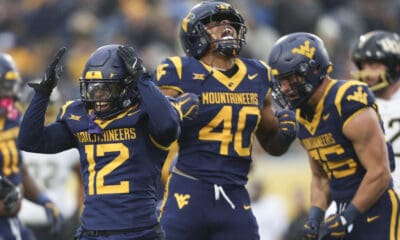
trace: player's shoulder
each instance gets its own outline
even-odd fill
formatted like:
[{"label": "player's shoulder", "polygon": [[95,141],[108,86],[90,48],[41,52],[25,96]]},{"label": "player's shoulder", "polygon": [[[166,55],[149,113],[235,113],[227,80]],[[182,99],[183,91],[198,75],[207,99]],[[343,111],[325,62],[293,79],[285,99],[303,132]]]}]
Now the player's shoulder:
[{"label": "player's shoulder", "polygon": [[156,72],[156,80],[159,81],[163,76],[173,74],[180,76],[182,75],[182,70],[192,65],[193,62],[199,62],[195,58],[186,56],[172,56],[164,59],[161,63],[157,65]]},{"label": "player's shoulder", "polygon": [[62,119],[66,117],[64,116],[79,115],[86,114],[86,108],[85,103],[84,103],[79,99],[75,99],[77,100],[73,100],[67,101],[61,106],[57,119]]},{"label": "player's shoulder", "polygon": [[240,57],[242,58],[237,58],[241,61],[247,65],[245,66],[255,67],[253,68],[258,68],[260,70],[266,70],[270,69],[269,65],[265,62],[261,60],[257,59],[249,58],[244,58]]},{"label": "player's shoulder", "polygon": [[365,107],[372,107],[375,103],[375,98],[373,94],[366,84],[362,82],[354,80],[332,80],[336,83],[333,89],[336,89],[334,101],[340,115],[344,114],[346,112],[349,114],[358,110]]},{"label": "player's shoulder", "polygon": [[367,84],[359,81],[353,80],[332,80],[336,82],[335,87],[337,89],[336,96],[336,101],[341,101],[345,100],[349,101],[358,100],[366,100],[366,99],[369,95],[373,95],[369,88]]},{"label": "player's shoulder", "polygon": [[[242,62],[245,67],[247,72],[250,73],[257,73],[257,76],[259,76],[262,81],[267,80],[265,81],[270,82],[273,78],[272,72],[270,67],[267,63],[263,61],[258,59],[246,58],[239,58],[236,60]],[[237,64],[240,66],[238,63]]]}]

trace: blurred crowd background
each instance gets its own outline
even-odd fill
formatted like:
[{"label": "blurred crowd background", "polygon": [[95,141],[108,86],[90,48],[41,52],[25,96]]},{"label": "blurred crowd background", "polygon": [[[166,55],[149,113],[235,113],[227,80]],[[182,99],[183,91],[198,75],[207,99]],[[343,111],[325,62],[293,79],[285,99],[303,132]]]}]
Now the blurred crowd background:
[{"label": "blurred crowd background", "polygon": [[[61,100],[79,98],[79,77],[89,54],[102,45],[113,43],[129,44],[135,47],[150,72],[154,71],[158,63],[167,56],[183,55],[177,34],[180,21],[194,4],[201,1],[186,0],[9,0],[0,0],[0,51],[9,53],[14,57],[23,79],[25,83],[42,77],[49,59],[59,47],[66,46],[68,50],[64,63],[64,74],[59,84]],[[311,32],[318,35],[324,40],[334,66],[333,78],[351,78],[351,72],[356,69],[350,60],[350,51],[359,35],[368,31],[380,29],[400,33],[400,0],[237,0],[227,1],[239,9],[245,20],[248,30],[246,37],[247,44],[240,56],[256,58],[266,61],[272,44],[283,34],[300,31]],[[254,199],[254,211],[260,215],[269,215],[259,220],[260,227],[266,230],[273,229],[286,229],[289,223],[302,214],[308,201],[309,173],[305,153],[295,143],[284,157],[276,158],[269,156],[260,150],[258,146],[254,146],[254,163],[248,187]],[[261,239],[278,239],[275,235]]]}]

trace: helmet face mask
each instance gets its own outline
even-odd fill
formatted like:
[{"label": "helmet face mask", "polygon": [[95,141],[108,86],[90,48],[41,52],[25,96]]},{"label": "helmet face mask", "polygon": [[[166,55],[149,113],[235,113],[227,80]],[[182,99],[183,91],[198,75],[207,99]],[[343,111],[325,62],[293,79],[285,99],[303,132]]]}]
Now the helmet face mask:
[{"label": "helmet face mask", "polygon": [[234,22],[230,22],[225,19],[219,21],[213,21],[207,24],[205,28],[210,37],[210,44],[209,49],[212,51],[217,51],[221,54],[227,57],[232,57],[237,55],[241,48],[242,44],[242,40],[246,32],[246,28],[242,27],[240,23]]},{"label": "helmet face mask", "polygon": [[306,82],[304,75],[296,73],[292,74],[278,77],[272,80],[272,96],[275,102],[282,108],[289,107],[290,109],[294,109],[302,104],[308,97],[313,90],[312,86]]},{"label": "helmet face mask", "polygon": [[[400,80],[400,37],[398,34],[386,31],[372,31],[362,35],[361,35],[352,51],[352,60],[360,71],[354,74],[354,77],[359,80],[367,83],[372,91],[376,93],[384,89],[396,81]],[[386,67],[385,71],[375,66],[382,65]]]},{"label": "helmet face mask", "polygon": [[392,81],[390,81],[390,77],[388,73],[388,70],[386,65],[380,62],[368,61],[366,61],[361,63],[361,68],[358,72],[354,72],[352,73],[354,78],[361,81],[366,83],[372,91],[376,93],[381,91],[390,85]]},{"label": "helmet face mask", "polygon": [[81,78],[80,79],[80,84],[81,100],[85,103],[88,110],[93,110],[96,117],[103,119],[109,119],[124,111],[131,106],[139,102],[140,98],[135,82],[129,74],[124,64],[118,55],[117,52],[119,45],[107,45],[98,49],[89,57]]},{"label": "helmet face mask", "polygon": [[[182,20],[182,24],[180,30],[180,38],[182,46],[186,54],[194,57],[198,59],[205,55],[212,48],[213,48],[223,55],[229,57],[235,56],[240,53],[241,48],[245,43],[245,35],[247,30],[242,17],[237,10],[233,8],[230,4],[224,2],[212,1],[205,1],[198,4],[192,8],[186,17]],[[210,35],[210,23],[212,28],[227,24],[226,21],[236,32],[236,37],[226,37],[226,39],[217,39]]]},{"label": "helmet face mask", "polygon": [[86,102],[90,104],[93,109],[97,112],[104,112],[115,107],[118,103],[119,96],[120,96],[122,91],[121,84],[114,82],[116,81],[98,80],[88,81],[81,84],[82,91],[85,95],[84,98]]},{"label": "helmet face mask", "polygon": [[[314,34],[300,32],[286,35],[278,40],[273,47],[269,56],[268,63],[272,69],[272,73],[275,78],[271,83],[272,87],[274,100],[283,107],[297,108],[302,106],[310,97],[325,78],[327,74],[331,72],[332,66],[322,40]],[[285,88],[286,90],[282,91],[282,81],[288,81],[289,88]]]}]

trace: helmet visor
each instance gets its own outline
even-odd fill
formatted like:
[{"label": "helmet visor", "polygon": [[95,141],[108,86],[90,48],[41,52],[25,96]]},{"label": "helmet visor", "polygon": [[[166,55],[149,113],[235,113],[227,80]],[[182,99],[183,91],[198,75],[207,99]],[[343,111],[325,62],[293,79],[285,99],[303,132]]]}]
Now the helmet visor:
[{"label": "helmet visor", "polygon": [[122,90],[121,86],[120,84],[115,82],[116,81],[111,82],[103,81],[92,81],[94,80],[87,81],[83,80],[85,81],[81,81],[81,96],[83,101],[92,102],[108,102],[112,101],[119,96]]}]

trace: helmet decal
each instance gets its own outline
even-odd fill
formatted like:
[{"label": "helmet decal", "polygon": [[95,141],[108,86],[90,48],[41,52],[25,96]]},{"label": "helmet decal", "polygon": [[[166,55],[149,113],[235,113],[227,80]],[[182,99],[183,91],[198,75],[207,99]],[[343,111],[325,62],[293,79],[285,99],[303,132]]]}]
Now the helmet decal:
[{"label": "helmet decal", "polygon": [[305,56],[310,59],[312,59],[314,57],[315,51],[316,50],[315,47],[311,47],[310,49],[310,42],[311,41],[307,40],[303,44],[296,48],[294,48],[290,51],[295,54],[300,54]]},{"label": "helmet decal", "polygon": [[385,51],[389,53],[396,54],[400,54],[400,41],[397,41],[393,39],[383,39],[379,41],[378,40],[378,45],[379,43],[382,47],[383,51]]},{"label": "helmet decal", "polygon": [[102,79],[103,77],[102,72],[100,71],[87,71],[85,75],[85,78],[88,79]]},{"label": "helmet decal", "polygon": [[187,32],[188,26],[189,21],[194,18],[194,14],[190,12],[182,21],[182,28],[184,32]]}]

